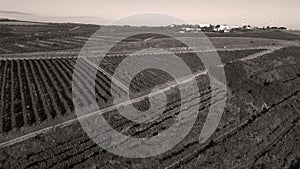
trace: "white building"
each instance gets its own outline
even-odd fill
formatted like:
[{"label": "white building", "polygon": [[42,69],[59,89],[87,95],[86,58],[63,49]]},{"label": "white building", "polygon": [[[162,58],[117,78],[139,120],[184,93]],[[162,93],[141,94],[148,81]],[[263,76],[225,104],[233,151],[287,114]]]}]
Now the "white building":
[{"label": "white building", "polygon": [[215,26],[214,31],[221,32],[225,32],[225,33],[229,32],[234,29],[241,28],[238,26],[232,26],[224,25],[220,25],[220,27],[216,27]]},{"label": "white building", "polygon": [[200,32],[201,30],[201,28],[191,27],[185,27],[181,29],[180,33],[191,32]]},{"label": "white building", "polygon": [[210,27],[212,25],[210,24],[198,24],[200,28]]}]

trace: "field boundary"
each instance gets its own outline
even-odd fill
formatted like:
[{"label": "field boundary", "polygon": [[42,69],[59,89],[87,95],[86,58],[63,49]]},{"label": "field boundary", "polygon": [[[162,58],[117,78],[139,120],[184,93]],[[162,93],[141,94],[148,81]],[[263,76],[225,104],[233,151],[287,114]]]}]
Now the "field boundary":
[{"label": "field boundary", "polygon": [[[77,50],[72,50],[68,51],[60,51],[40,52],[25,53],[11,54],[0,54],[0,60],[7,60],[26,59],[57,59],[70,58],[70,59],[74,58],[74,59],[78,58],[79,52],[81,51]],[[291,43],[293,44],[285,45],[278,45],[274,46],[268,45],[256,47],[241,47],[223,48],[219,48],[204,50],[194,48],[183,50],[181,49],[183,48],[173,48],[171,52],[148,53],[138,54],[131,54],[131,56],[140,55],[156,55],[167,54],[171,54],[176,53],[174,54],[195,53],[199,53],[218,52],[229,51],[227,52],[234,51],[252,50],[263,49],[270,50],[276,48],[281,48],[294,45],[298,45],[295,43]],[[117,57],[126,56],[125,54],[110,54],[109,57]],[[88,58],[90,57],[84,56]]]}]

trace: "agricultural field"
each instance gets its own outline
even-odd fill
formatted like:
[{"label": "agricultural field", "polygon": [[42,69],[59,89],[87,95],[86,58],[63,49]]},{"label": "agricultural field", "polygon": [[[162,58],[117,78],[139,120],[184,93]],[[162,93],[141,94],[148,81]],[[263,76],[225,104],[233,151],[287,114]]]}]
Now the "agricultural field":
[{"label": "agricultural field", "polygon": [[[1,84],[2,101],[1,106],[2,117],[1,124],[1,133],[6,133],[14,129],[20,129],[45,122],[53,119],[62,118],[73,113],[74,109],[72,104],[72,81],[73,69],[77,59],[57,58],[55,59],[32,59],[0,60]],[[157,85],[161,85],[172,80],[172,77],[153,70],[147,71],[143,74],[136,77],[132,82],[131,88],[133,93],[138,93],[142,91],[149,90],[149,91]],[[111,80],[105,75],[98,70],[96,81],[96,92],[99,105],[102,109],[110,105],[112,100],[111,89]],[[260,50],[244,50],[246,51],[222,52],[219,53],[224,63],[262,51]],[[125,57],[107,57],[102,63],[105,71],[112,75],[116,67]],[[193,55],[186,54],[181,56],[195,73],[204,69],[204,67],[199,67],[201,61],[193,59]],[[82,79],[81,83],[85,85],[84,77],[89,75],[91,65],[81,60],[80,68]],[[125,83],[127,81],[120,79]]]},{"label": "agricultural field", "polygon": [[[300,37],[284,32],[271,32],[246,33],[237,35],[230,33],[225,35],[216,33],[208,35],[211,42],[215,46],[222,63],[216,66],[224,69],[227,83],[222,85],[227,85],[227,94],[220,88],[213,92],[206,69],[200,59],[196,57],[195,53],[209,57],[212,51],[190,50],[179,44],[173,43],[171,39],[157,37],[147,41],[148,37],[125,42],[110,51],[100,64],[101,69],[97,70],[95,82],[95,93],[98,106],[107,122],[117,131],[128,136],[139,138],[149,138],[158,135],[169,127],[175,122],[182,106],[186,112],[193,110],[195,105],[187,106],[191,102],[197,99],[199,107],[199,113],[193,128],[184,139],[172,149],[155,157],[131,159],[115,155],[99,147],[83,130],[74,111],[73,99],[77,98],[72,91],[72,84],[74,69],[76,63],[78,74],[78,83],[80,93],[83,97],[77,102],[84,102],[88,104],[92,102],[85,92],[88,85],[94,65],[88,60],[77,59],[80,49],[88,39],[99,27],[94,25],[68,24],[58,24],[50,23],[33,25],[0,25],[1,44],[0,55],[0,168],[133,168],[137,169],[142,168],[285,168],[290,169],[299,168],[300,160],[300,56],[300,47],[296,42]],[[118,77],[119,83],[115,83],[112,78],[117,67],[131,52],[131,48],[147,47],[153,47],[157,42],[161,42],[161,48],[173,52],[185,62],[194,74],[199,90],[199,94],[194,94],[186,98],[181,98],[177,85],[172,77],[165,72],[149,69],[137,75],[132,81],[128,81],[125,73]],[[130,94],[134,107],[140,110],[148,109],[147,99],[149,93],[156,87],[162,89],[166,94],[168,102],[162,114],[154,121],[146,123],[137,123],[126,118],[119,114],[114,104],[112,92],[121,91],[125,94]],[[203,143],[199,144],[199,135],[206,119],[210,106],[217,105],[220,100],[211,103],[212,96],[227,95],[226,107],[218,127],[210,139]],[[116,40],[109,37],[99,37],[91,40],[104,41],[105,45]],[[189,82],[182,76],[185,89],[190,90]],[[119,85],[130,83],[129,92]],[[148,53],[154,55],[164,56],[169,53]],[[190,117],[185,117],[186,123],[193,121]],[[97,58],[89,57],[90,61]],[[214,78],[218,82],[218,75]],[[126,28],[113,28],[117,30]],[[134,63],[138,67],[140,63]]]},{"label": "agricultural field", "polygon": [[85,42],[85,40],[76,37],[84,36],[88,37],[92,35],[100,26],[92,25],[68,24],[63,24],[49,23],[47,24],[34,25],[26,24],[22,24],[20,25],[16,24],[12,24],[6,25],[4,24],[0,25],[0,46],[0,53],[4,54],[17,53],[44,51],[63,50],[68,49],[79,48],[83,46]]},{"label": "agricultural field", "polygon": [[262,38],[270,39],[283,40],[299,40],[299,36],[296,34],[292,32],[286,31],[275,30],[263,31],[262,30],[260,31],[249,32],[235,33],[224,34],[220,33],[207,33],[206,35],[209,37],[245,37]]}]

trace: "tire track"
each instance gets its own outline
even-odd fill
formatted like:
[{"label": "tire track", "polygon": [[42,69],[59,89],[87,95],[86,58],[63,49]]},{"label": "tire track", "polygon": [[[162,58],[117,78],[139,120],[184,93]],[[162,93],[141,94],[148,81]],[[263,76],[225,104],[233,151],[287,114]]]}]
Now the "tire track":
[{"label": "tire track", "polygon": [[[296,95],[300,93],[300,90],[297,90],[290,95],[284,98],[280,101],[276,103],[273,103],[271,106],[260,112],[251,116],[251,117],[246,120],[242,122],[236,127],[227,132],[220,136],[216,138],[211,140],[211,141],[191,152],[189,156],[185,157],[174,163],[166,167],[167,168],[178,168],[183,165],[189,162],[198,156],[203,152],[212,147],[216,146],[220,144],[226,139],[227,139],[242,129],[243,129],[260,117],[276,107],[281,104],[296,96]],[[189,144],[192,145],[192,144],[193,143]]]},{"label": "tire track", "polygon": [[[292,119],[292,122],[286,127],[281,130],[272,140],[268,142],[263,146],[262,150],[261,150],[253,156],[253,158],[247,161],[243,164],[242,165],[238,165],[232,168],[247,168],[254,165],[254,163],[255,163],[267,153],[272,147],[273,146],[277,144],[282,138],[296,126],[300,119],[300,116],[296,116],[296,118]],[[297,108],[293,105],[292,105],[295,112],[300,112],[298,108]]]}]

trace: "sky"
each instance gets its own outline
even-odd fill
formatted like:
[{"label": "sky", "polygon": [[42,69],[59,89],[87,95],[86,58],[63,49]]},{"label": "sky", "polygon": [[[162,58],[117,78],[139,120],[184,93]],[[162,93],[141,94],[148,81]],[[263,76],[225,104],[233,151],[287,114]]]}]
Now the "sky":
[{"label": "sky", "polygon": [[209,23],[213,24],[242,25],[244,17],[247,25],[258,26],[285,26],[294,29],[300,29],[300,24],[299,20],[300,14],[300,0],[225,0],[221,1],[205,0],[134,0],[0,0],[0,17],[13,17],[16,19],[23,19],[41,21],[75,22],[102,24],[106,24],[124,17],[141,13],[147,13],[151,12],[168,14],[182,19],[194,24],[204,24]]}]

